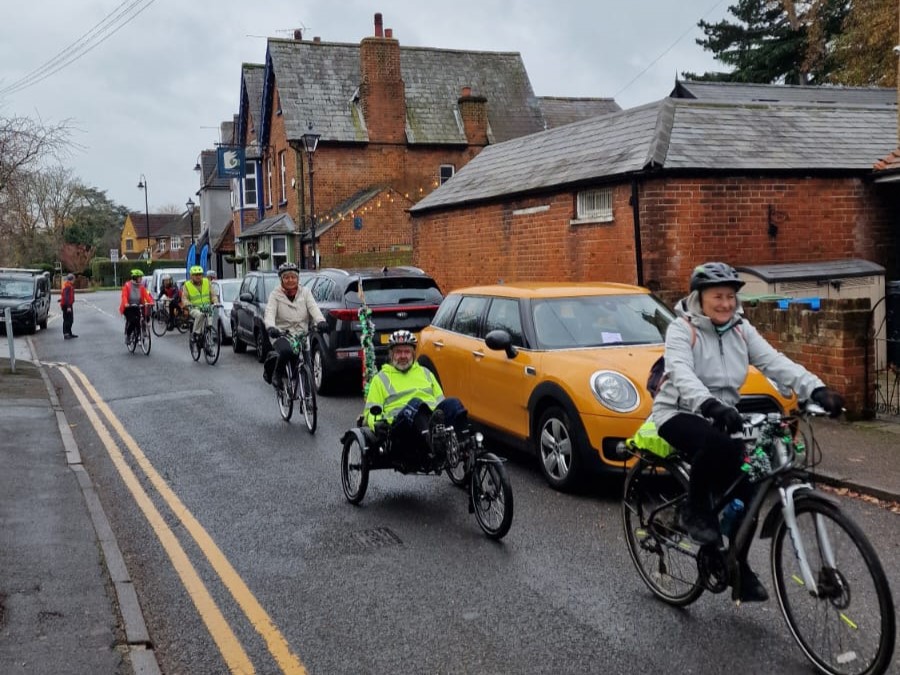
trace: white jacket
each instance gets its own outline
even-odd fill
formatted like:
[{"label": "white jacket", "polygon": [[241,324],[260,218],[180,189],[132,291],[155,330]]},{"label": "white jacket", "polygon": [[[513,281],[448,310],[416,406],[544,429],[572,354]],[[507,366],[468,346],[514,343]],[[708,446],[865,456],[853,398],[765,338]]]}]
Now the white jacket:
[{"label": "white jacket", "polygon": [[774,381],[792,388],[801,400],[807,399],[815,388],[825,386],[822,380],[774,349],[743,317],[739,303],[736,312],[737,323],[723,333],[718,333],[711,320],[701,312],[698,292],[693,292],[676,305],[677,319],[670,324],[667,330],[664,356],[666,377],[654,401],[651,418],[658,428],[676,414],[684,412],[700,415],[699,408],[709,398],[715,398],[727,405],[735,406],[740,399],[739,390],[747,378],[749,365],[754,365],[765,375]]},{"label": "white jacket", "polygon": [[264,318],[264,323],[267,328],[274,327],[294,333],[303,332],[311,332],[317,323],[325,320],[324,316],[307,288],[300,286],[293,300],[289,300],[283,289],[280,285],[271,292],[267,302]]}]

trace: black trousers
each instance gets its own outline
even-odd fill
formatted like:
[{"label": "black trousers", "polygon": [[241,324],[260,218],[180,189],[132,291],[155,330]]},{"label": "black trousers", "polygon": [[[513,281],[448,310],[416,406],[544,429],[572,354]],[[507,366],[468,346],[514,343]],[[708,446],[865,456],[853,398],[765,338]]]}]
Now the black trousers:
[{"label": "black trousers", "polygon": [[62,326],[63,335],[68,335],[72,334],[72,328],[74,316],[74,309],[72,305],[62,306],[63,321]]}]

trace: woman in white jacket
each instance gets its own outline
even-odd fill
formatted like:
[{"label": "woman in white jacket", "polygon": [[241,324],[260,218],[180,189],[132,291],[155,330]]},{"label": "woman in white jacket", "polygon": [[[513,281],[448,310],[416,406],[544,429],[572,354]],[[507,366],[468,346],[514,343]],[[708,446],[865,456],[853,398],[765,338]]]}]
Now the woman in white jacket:
[{"label": "woman in white jacket", "polygon": [[[744,284],[730,265],[719,262],[709,262],[694,268],[690,282],[690,294],[676,305],[677,318],[667,329],[665,351],[665,379],[654,401],[652,419],[661,437],[688,457],[691,467],[688,499],[680,511],[680,524],[693,539],[704,544],[717,542],[719,535],[719,524],[712,507],[714,494],[721,494],[740,476],[744,455],[743,442],[730,436],[742,428],[742,419],[736,407],[750,365],[756,366],[768,377],[793,389],[801,400],[812,399],[835,417],[841,413],[844,402],[840,394],[827,388],[819,378],[774,349],[742,316],[737,292]],[[741,556],[741,599],[745,601],[765,601],[769,595],[747,564],[745,549]],[[748,504],[752,494],[737,494]],[[745,493],[751,488],[745,482]]]},{"label": "woman in white jacket", "polygon": [[273,349],[278,354],[273,373],[264,369],[264,378],[267,382],[271,381],[276,387],[280,387],[285,364],[294,357],[293,350],[289,341],[280,335],[286,330],[293,333],[310,332],[315,328],[324,332],[327,328],[327,322],[308,289],[299,285],[299,269],[295,263],[285,262],[279,266],[278,271],[281,285],[272,291],[267,301],[264,322],[269,336],[273,341]]}]

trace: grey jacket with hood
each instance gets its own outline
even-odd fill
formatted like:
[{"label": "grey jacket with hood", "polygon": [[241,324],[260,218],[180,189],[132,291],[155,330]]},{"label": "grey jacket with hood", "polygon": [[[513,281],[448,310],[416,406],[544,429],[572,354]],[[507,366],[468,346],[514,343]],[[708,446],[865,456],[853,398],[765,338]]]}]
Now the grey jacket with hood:
[{"label": "grey jacket with hood", "polygon": [[814,389],[825,386],[819,378],[774,349],[743,316],[739,302],[735,315],[736,321],[720,335],[709,318],[702,313],[698,291],[694,291],[675,306],[677,318],[667,328],[665,344],[665,380],[654,401],[651,418],[658,429],[667,421],[678,413],[700,414],[700,406],[711,397],[733,407],[740,401],[739,390],[746,380],[749,365],[754,365],[767,377],[794,390],[801,400],[808,398]]}]

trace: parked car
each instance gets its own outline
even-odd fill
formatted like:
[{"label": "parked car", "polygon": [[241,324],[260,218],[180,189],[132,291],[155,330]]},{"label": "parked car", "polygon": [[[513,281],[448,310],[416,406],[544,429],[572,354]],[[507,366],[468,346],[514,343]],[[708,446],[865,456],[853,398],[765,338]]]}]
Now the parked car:
[{"label": "parked car", "polygon": [[29,334],[35,333],[38,326],[42,329],[47,329],[51,299],[50,286],[50,274],[42,270],[22,268],[0,268],[0,307],[9,312],[14,332],[19,329]]},{"label": "parked car", "polygon": [[230,316],[232,346],[234,353],[244,353],[249,344],[256,350],[257,361],[263,362],[271,347],[264,324],[264,318],[266,303],[270,294],[280,284],[277,271],[252,271],[243,278],[237,297],[233,301]]},{"label": "parked car", "polygon": [[395,330],[406,329],[417,333],[431,321],[443,297],[435,280],[420,269],[413,267],[393,267],[377,269],[346,269],[326,268],[312,272],[309,278],[303,280],[325,316],[329,326],[327,333],[314,335],[312,344],[313,374],[318,393],[327,393],[349,375],[361,377],[362,368],[361,327],[358,313],[364,298],[371,311],[375,332],[375,349],[376,361],[379,366],[386,360],[388,335]]},{"label": "parked car", "polygon": [[230,318],[233,304],[240,290],[242,283],[242,279],[239,278],[235,279],[220,279],[213,282],[219,301],[223,306],[219,314],[218,328],[221,343],[226,344],[232,342],[232,328]]},{"label": "parked car", "polygon": [[[645,288],[611,283],[516,283],[457,290],[446,297],[430,325],[421,331],[418,361],[435,372],[446,394],[459,397],[468,409],[470,418],[489,432],[537,455],[543,476],[554,489],[568,490],[594,472],[619,472],[632,463],[623,443],[649,416],[653,402],[645,387],[652,363],[664,352],[664,331],[675,315]],[[789,402],[754,368],[742,390],[741,411],[782,412]]]},{"label": "parked car", "polygon": [[154,298],[158,297],[162,283],[162,278],[167,275],[171,276],[175,283],[186,281],[186,272],[185,267],[175,267],[159,268],[155,269],[149,277],[144,277],[146,285],[148,283],[148,289]]}]

